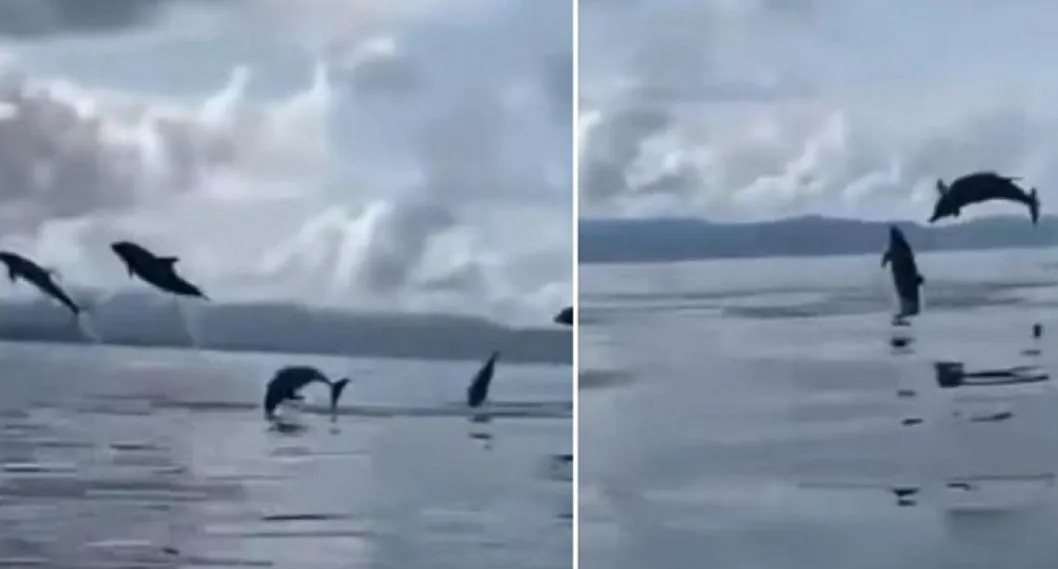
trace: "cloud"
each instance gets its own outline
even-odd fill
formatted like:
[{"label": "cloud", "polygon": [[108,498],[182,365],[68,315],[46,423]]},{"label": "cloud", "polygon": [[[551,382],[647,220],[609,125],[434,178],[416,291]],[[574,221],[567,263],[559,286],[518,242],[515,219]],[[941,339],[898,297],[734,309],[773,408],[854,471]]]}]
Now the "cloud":
[{"label": "cloud", "polygon": [[[711,218],[747,219],[805,213],[818,213],[868,217],[921,217],[936,177],[948,178],[979,169],[995,169],[1022,176],[1040,190],[1046,210],[1048,188],[1058,185],[1058,167],[1045,150],[1057,143],[1056,117],[1048,102],[1058,95],[1058,82],[1049,77],[1045,56],[1057,46],[1042,22],[1051,8],[1039,0],[970,8],[951,0],[891,3],[777,0],[752,2],[661,0],[657,2],[591,2],[581,13],[582,94],[581,203],[585,214],[631,216],[693,212]],[[1006,30],[1003,41],[984,44],[975,39]]]},{"label": "cloud", "polygon": [[[178,19],[162,21],[142,33],[160,40],[126,44],[104,37],[80,43],[40,42],[18,46],[0,71],[0,244],[59,267],[70,284],[108,293],[131,286],[105,244],[128,237],[160,252],[181,256],[181,268],[219,301],[277,300],[361,310],[461,313],[508,322],[545,322],[570,299],[570,131],[555,109],[570,105],[555,88],[555,61],[570,54],[568,9],[520,0],[487,3],[424,1],[406,3],[310,2],[294,13],[285,2],[226,3],[212,12],[200,5],[173,4],[213,23],[193,39],[172,33]],[[106,46],[118,66],[112,71],[100,69],[90,45]],[[361,23],[343,31],[338,24],[351,18]],[[228,77],[209,73],[228,66]],[[289,17],[289,28],[274,27]]]},{"label": "cloud", "polygon": [[166,9],[176,4],[198,4],[207,5],[236,0],[144,0],[128,1],[98,0],[80,0],[73,2],[66,0],[12,0],[0,4],[0,35],[18,38],[83,33],[105,33],[148,25],[164,15]]}]

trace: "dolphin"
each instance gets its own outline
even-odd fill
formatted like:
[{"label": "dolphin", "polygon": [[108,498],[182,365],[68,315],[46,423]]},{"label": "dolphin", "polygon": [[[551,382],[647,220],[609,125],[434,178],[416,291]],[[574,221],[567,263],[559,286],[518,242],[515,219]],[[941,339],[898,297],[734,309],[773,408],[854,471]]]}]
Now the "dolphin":
[{"label": "dolphin", "polygon": [[974,416],[970,418],[970,422],[998,422],[1013,418],[1013,413],[1010,411],[1002,411],[986,415]]},{"label": "dolphin", "polygon": [[918,271],[913,251],[901,230],[894,225],[890,225],[889,232],[889,245],[882,257],[881,266],[890,265],[894,284],[900,303],[900,311],[894,317],[894,322],[902,322],[904,318],[919,314],[921,307],[920,288],[925,283],[925,279]]},{"label": "dolphin", "polygon": [[56,300],[73,313],[76,318],[84,310],[71,299],[69,295],[54,281],[55,270],[42,267],[31,260],[15,253],[6,251],[0,251],[0,260],[7,268],[9,280],[14,283],[20,278],[34,286],[46,295]]},{"label": "dolphin", "polygon": [[211,300],[197,287],[176,274],[174,265],[179,259],[173,256],[161,257],[155,255],[141,246],[128,241],[120,241],[111,244],[111,248],[121,259],[125,264],[130,278],[136,276],[159,289],[180,296],[198,297],[207,300]]},{"label": "dolphin", "polygon": [[939,178],[936,183],[938,198],[932,215],[929,220],[931,224],[945,217],[959,217],[962,208],[972,204],[995,200],[1003,200],[1024,204],[1028,207],[1033,225],[1038,224],[1040,203],[1035,187],[1027,193],[1014,183],[1020,178],[1002,176],[994,172],[984,171],[966,175],[955,180],[948,186]]},{"label": "dolphin", "polygon": [[494,351],[475,375],[467,389],[467,405],[473,408],[479,407],[483,403],[487,397],[491,381],[493,377],[496,361],[500,354],[500,351]]},{"label": "dolphin", "polygon": [[913,496],[919,492],[919,488],[915,487],[900,487],[894,487],[889,490],[897,497],[900,498],[907,498]]},{"label": "dolphin", "polygon": [[330,388],[330,410],[333,418],[340,396],[350,381],[347,377],[333,382],[317,369],[309,366],[288,366],[280,369],[267,384],[263,407],[266,420],[275,420],[275,411],[281,403],[287,400],[302,400],[299,390],[310,383],[319,382],[327,384]]},{"label": "dolphin", "polygon": [[561,324],[569,326],[573,326],[574,313],[572,305],[562,309],[553,319],[553,323]]}]

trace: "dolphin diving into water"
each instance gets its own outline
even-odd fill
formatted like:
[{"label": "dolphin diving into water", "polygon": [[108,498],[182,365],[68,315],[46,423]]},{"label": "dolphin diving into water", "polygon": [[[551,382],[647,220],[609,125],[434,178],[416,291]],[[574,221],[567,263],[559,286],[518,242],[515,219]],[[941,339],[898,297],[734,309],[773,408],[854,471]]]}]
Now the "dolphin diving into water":
[{"label": "dolphin diving into water", "polygon": [[337,404],[342,393],[350,381],[347,377],[332,382],[318,369],[308,366],[287,366],[279,370],[267,384],[263,406],[266,420],[275,421],[275,411],[282,403],[288,400],[299,401],[304,400],[298,391],[310,383],[317,382],[324,383],[330,387],[330,411],[333,419],[336,411]]},{"label": "dolphin diving into water", "polygon": [[467,404],[472,408],[477,408],[486,400],[494,372],[496,362],[500,354],[498,351],[494,351],[485,363],[475,375],[467,389]]},{"label": "dolphin diving into water", "polygon": [[9,279],[12,283],[16,283],[19,278],[31,284],[48,296],[59,302],[76,316],[80,315],[83,309],[71,299],[69,295],[54,281],[54,271],[40,266],[34,262],[22,256],[12,252],[2,251],[0,255],[0,261],[6,266]]},{"label": "dolphin diving into water", "polygon": [[890,265],[892,277],[900,305],[900,310],[894,317],[894,324],[902,325],[906,323],[905,318],[919,314],[921,307],[920,289],[925,282],[924,277],[919,273],[913,252],[903,233],[898,227],[891,225],[890,230],[889,246],[882,256],[881,266]]},{"label": "dolphin diving into water", "polygon": [[939,178],[936,183],[938,198],[932,215],[929,220],[931,224],[945,217],[959,217],[961,209],[969,205],[994,200],[1004,200],[1023,204],[1028,206],[1033,225],[1038,223],[1040,204],[1035,187],[1027,193],[1013,182],[1020,178],[1002,176],[994,172],[977,172],[956,179],[948,186]]},{"label": "dolphin diving into water", "polygon": [[130,278],[136,276],[159,289],[180,296],[197,297],[208,301],[209,299],[200,289],[178,275],[175,270],[175,265],[179,259],[173,256],[159,257],[137,244],[127,241],[122,241],[111,244],[111,249],[119,256],[126,266]]},{"label": "dolphin diving into water", "polygon": [[554,323],[572,326],[573,324],[574,311],[572,306],[569,306],[562,309],[553,319]]}]

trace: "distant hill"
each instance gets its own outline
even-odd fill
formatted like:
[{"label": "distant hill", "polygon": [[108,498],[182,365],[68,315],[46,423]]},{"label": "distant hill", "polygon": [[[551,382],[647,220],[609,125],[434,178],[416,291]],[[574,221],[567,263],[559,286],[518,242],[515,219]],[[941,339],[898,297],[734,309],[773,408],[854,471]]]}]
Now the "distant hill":
[{"label": "distant hill", "polygon": [[580,263],[666,262],[684,260],[718,258],[839,255],[878,252],[887,244],[888,225],[893,222],[902,229],[917,251],[1047,247],[1058,245],[1058,217],[1044,216],[1035,228],[1025,216],[998,216],[979,218],[967,222],[928,226],[908,221],[884,222],[805,216],[765,222],[743,223],[718,223],[697,219],[661,218],[625,220],[601,219],[581,219],[579,233]]},{"label": "distant hill", "polygon": [[[573,345],[571,329],[551,323],[551,314],[542,315],[539,328],[511,328],[480,318],[444,314],[354,313],[289,304],[264,302],[239,304],[198,304],[192,312],[198,335],[196,348],[226,351],[248,351],[368,357],[449,360],[481,360],[493,350],[502,350],[506,362],[571,364]],[[177,305],[162,295],[136,292],[91,300],[91,319],[106,344],[122,346],[193,348]],[[74,324],[68,313],[42,297],[25,302],[0,300],[0,341],[87,344],[92,343]],[[77,298],[89,298],[89,292],[75,290]]]}]

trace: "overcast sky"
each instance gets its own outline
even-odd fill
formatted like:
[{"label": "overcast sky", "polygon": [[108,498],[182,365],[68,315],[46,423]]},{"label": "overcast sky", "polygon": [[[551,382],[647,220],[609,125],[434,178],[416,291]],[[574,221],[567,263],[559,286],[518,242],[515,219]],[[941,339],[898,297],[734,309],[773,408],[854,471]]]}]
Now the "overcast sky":
[{"label": "overcast sky", "polygon": [[1039,187],[1045,211],[1058,181],[1058,163],[1053,152],[1058,140],[1053,102],[1058,96],[1058,77],[1051,70],[1058,37],[1050,31],[1058,15],[1058,5],[1042,0],[983,1],[979,0],[591,0],[581,5],[581,202],[584,215],[631,215],[690,213],[712,218],[743,219],[799,213],[823,213],[867,217],[926,217],[934,181],[978,169],[999,169]]}]

